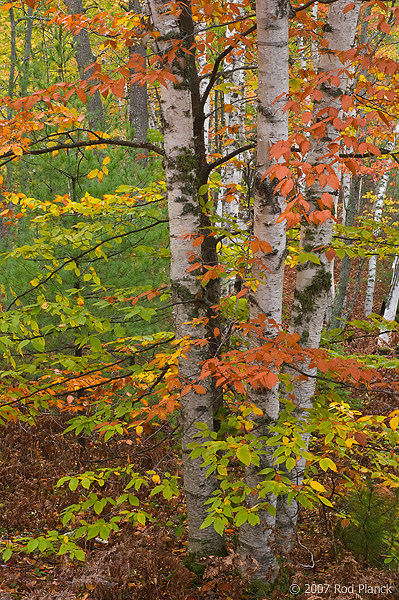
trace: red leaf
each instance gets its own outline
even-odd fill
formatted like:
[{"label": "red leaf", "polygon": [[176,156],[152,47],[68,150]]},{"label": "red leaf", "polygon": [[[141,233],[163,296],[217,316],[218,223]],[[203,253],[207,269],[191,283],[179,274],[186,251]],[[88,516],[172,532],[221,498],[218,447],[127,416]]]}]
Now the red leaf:
[{"label": "red leaf", "polygon": [[355,3],[354,2],[350,2],[345,8],[344,7],[343,14],[345,14],[351,11],[355,7]]},{"label": "red leaf", "polygon": [[206,394],[207,392],[205,388],[203,386],[199,385],[193,385],[193,389],[194,389],[196,393],[201,394]]},{"label": "red leaf", "polygon": [[353,106],[352,98],[349,96],[345,94],[341,97],[341,104],[342,108],[346,113],[349,109],[349,108]]},{"label": "red leaf", "polygon": [[379,28],[381,31],[387,34],[389,34],[391,31],[391,25],[384,21],[385,22],[380,23]]},{"label": "red leaf", "polygon": [[332,196],[328,193],[323,193],[321,197],[321,200],[324,205],[329,208],[332,209],[334,205],[334,201]]},{"label": "red leaf", "polygon": [[330,261],[331,261],[335,258],[336,254],[336,252],[333,248],[329,248],[325,253],[326,258]]},{"label": "red leaf", "polygon": [[354,434],[355,441],[356,440],[361,446],[365,447],[367,443],[367,435],[362,432],[358,431]]},{"label": "red leaf", "polygon": [[76,92],[77,95],[80,100],[84,103],[88,102],[87,101],[87,97],[85,92],[81,89],[77,89]]}]

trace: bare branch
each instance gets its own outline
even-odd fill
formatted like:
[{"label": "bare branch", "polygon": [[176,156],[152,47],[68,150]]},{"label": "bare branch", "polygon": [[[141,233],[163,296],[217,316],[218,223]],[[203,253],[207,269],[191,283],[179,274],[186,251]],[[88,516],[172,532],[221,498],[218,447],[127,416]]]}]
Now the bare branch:
[{"label": "bare branch", "polygon": [[213,162],[208,164],[208,172],[209,174],[212,170],[228,161],[233,158],[239,154],[252,149],[256,147],[256,143],[251,143],[241,147],[237,149],[225,156],[220,158]]},{"label": "bare branch", "polygon": [[[150,143],[142,142],[136,142],[120,139],[99,137],[94,140],[82,140],[70,143],[61,143],[54,146],[38,149],[39,150],[22,149],[23,155],[41,155],[50,153],[59,150],[89,147],[99,145],[107,145],[120,146],[138,149],[146,149],[154,152],[160,155],[164,155],[165,151],[160,147]],[[14,152],[10,151],[3,154],[1,158],[7,158],[8,160],[3,161],[0,166],[4,166],[8,162],[19,157]]]}]

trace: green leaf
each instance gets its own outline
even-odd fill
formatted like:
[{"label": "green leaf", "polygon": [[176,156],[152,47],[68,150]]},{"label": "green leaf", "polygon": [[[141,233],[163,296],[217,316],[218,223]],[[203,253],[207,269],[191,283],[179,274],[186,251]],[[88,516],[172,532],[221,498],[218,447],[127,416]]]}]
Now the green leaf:
[{"label": "green leaf", "polygon": [[6,548],[3,553],[2,556],[3,561],[6,562],[11,558],[12,554],[12,550],[10,548]]},{"label": "green leaf", "polygon": [[80,561],[85,561],[85,553],[82,549],[78,548],[74,548],[71,552],[76,559]]},{"label": "green leaf", "polygon": [[247,466],[251,463],[251,454],[248,448],[249,447],[245,445],[241,445],[237,450],[236,454],[238,459],[244,464]]},{"label": "green leaf", "polygon": [[248,517],[248,521],[251,526],[254,526],[260,523],[260,519],[258,514],[256,513],[249,513]]},{"label": "green leaf", "polygon": [[145,525],[146,521],[146,518],[144,513],[142,512],[138,512],[137,515],[137,520],[140,524]]},{"label": "green leaf", "polygon": [[98,338],[94,336],[90,336],[90,341],[92,349],[94,352],[98,352],[98,353],[102,351],[102,347],[101,342]]},{"label": "green leaf", "polygon": [[205,195],[208,191],[209,186],[206,184],[204,185],[203,185],[199,188],[198,193],[200,196]]},{"label": "green leaf", "polygon": [[96,501],[93,508],[97,515],[98,515],[102,512],[103,508],[103,504],[102,501]]},{"label": "green leaf", "polygon": [[39,544],[39,540],[37,539],[31,539],[28,543],[26,547],[26,551],[28,552],[32,552],[37,548]]},{"label": "green leaf", "polygon": [[329,468],[335,472],[337,472],[337,468],[334,462],[330,459],[326,457],[320,460],[320,467],[325,471],[329,470],[327,469]]},{"label": "green leaf", "polygon": [[238,528],[248,520],[248,514],[246,510],[244,509],[237,513],[235,520],[235,524]]},{"label": "green leaf", "polygon": [[69,487],[71,491],[75,491],[77,488],[79,484],[79,482],[78,478],[72,478],[69,482]]},{"label": "green leaf", "polygon": [[295,459],[293,457],[289,457],[286,462],[286,467],[288,471],[293,471],[291,470],[295,467],[296,463]]}]

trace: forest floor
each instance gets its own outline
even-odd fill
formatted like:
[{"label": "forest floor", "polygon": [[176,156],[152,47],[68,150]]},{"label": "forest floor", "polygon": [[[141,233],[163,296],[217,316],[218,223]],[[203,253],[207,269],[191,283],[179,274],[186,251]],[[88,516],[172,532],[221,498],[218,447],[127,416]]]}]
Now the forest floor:
[{"label": "forest floor", "polygon": [[[248,583],[255,565],[236,554],[236,531],[227,529],[227,556],[222,558],[212,557],[193,567],[188,561],[183,497],[167,501],[157,496],[149,499],[142,494],[141,498],[145,510],[154,515],[154,522],[143,526],[125,525],[105,543],[98,538],[81,543],[86,555],[86,562],[72,561],[67,556],[15,553],[7,563],[0,561],[0,600],[254,600],[258,598],[273,600],[287,599],[312,600],[399,599],[399,574],[397,570],[384,569],[378,546],[380,539],[378,528],[384,527],[383,515],[376,509],[374,526],[378,530],[365,539],[370,548],[357,547],[355,537],[347,536],[335,514],[327,508],[300,513],[297,542],[290,555],[282,557],[279,576],[272,587],[262,590]],[[180,460],[169,435],[168,425],[144,439],[140,447],[110,441],[106,444],[98,437],[76,437],[62,433],[71,414],[40,414],[36,426],[11,422],[0,428],[0,536],[3,541],[16,539],[21,536],[35,536],[52,529],[63,530],[60,514],[63,508],[78,501],[80,492],[63,488],[54,489],[58,479],[67,474],[132,462],[139,471],[152,469],[161,463],[165,471],[180,473]],[[382,395],[375,398],[359,399],[366,412],[389,411],[399,407]],[[375,506],[398,513],[399,495],[386,501],[377,495],[375,504],[370,491],[367,513]],[[362,338],[349,343],[351,352],[374,353],[376,349],[375,338]],[[375,306],[379,306],[387,290],[390,273],[383,272],[377,284]],[[108,483],[107,495],[121,493],[122,485],[119,480]],[[352,316],[362,318],[363,285]],[[349,499],[341,498],[341,506],[348,506]]]}]

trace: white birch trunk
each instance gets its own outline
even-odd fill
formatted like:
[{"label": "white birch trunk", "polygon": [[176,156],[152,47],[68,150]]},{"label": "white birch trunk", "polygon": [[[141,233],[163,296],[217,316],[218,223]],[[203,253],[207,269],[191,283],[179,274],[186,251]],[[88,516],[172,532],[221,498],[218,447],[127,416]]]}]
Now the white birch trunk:
[{"label": "white birch trunk", "polygon": [[[232,86],[224,95],[224,103],[233,107],[232,112],[225,112],[225,124],[228,129],[227,136],[235,141],[227,147],[230,152],[243,145],[244,135],[245,105],[241,102],[244,96],[245,88],[245,79],[244,70],[240,69],[244,63],[244,54],[236,54],[229,66],[233,71],[228,79]],[[230,161],[222,170],[221,182],[223,187],[223,192],[222,196],[218,201],[218,214],[223,218],[222,226],[231,231],[239,227],[239,215],[240,211],[239,194],[236,189],[242,182],[242,170],[236,163]],[[227,279],[223,285],[222,290],[222,296],[226,296],[234,292],[234,279]],[[234,199],[230,202],[226,202],[226,194],[230,188],[233,192]],[[230,246],[237,241],[227,239],[223,241],[223,245]]]},{"label": "white birch trunk", "polygon": [[[367,282],[364,310],[365,317],[368,317],[373,311],[373,303],[376,275],[377,257],[375,254],[370,257],[369,262]],[[379,180],[377,188],[377,197],[374,212],[374,219],[377,223],[381,221],[383,208],[385,200],[387,187],[389,178],[389,172],[386,170]]]},{"label": "white birch trunk", "polygon": [[[299,333],[301,346],[311,348],[318,348],[319,346],[329,292],[331,288],[331,274],[329,262],[322,249],[329,246],[332,240],[333,220],[329,219],[318,226],[312,223],[302,226],[301,237],[301,246],[305,252],[311,252],[318,256],[321,264],[315,264],[310,261],[298,266],[295,292],[290,325],[290,333]],[[360,2],[356,3],[355,8],[344,15],[343,11],[347,5],[347,0],[339,0],[333,4],[329,5],[325,38],[329,43],[329,50],[345,51],[352,47],[355,38],[360,6]],[[290,549],[294,538],[298,508],[294,500],[288,508],[285,497],[279,497],[277,506],[276,525],[279,545],[285,550]],[[303,411],[311,407],[314,390],[314,376],[317,370],[307,368],[306,364],[301,363],[300,368],[310,376],[306,381],[295,376],[295,371],[291,371],[294,387],[295,402],[298,407],[297,411],[299,419],[303,418]],[[322,85],[322,99],[313,106],[315,116],[326,107],[335,107],[339,113],[341,109],[340,95],[346,93],[347,79],[342,73],[339,88],[332,86],[327,82]],[[309,152],[308,161],[315,164],[324,162],[322,157],[328,152],[328,144],[337,137],[337,130],[330,124],[326,128],[324,136],[316,142],[313,152]],[[317,200],[326,192],[336,199],[338,192],[328,185],[323,188],[318,181],[309,188],[305,198],[309,203],[309,213],[318,210]],[[319,71],[323,72],[343,69],[344,64],[334,54],[322,53],[319,60]],[[306,462],[302,457],[289,475],[293,482],[297,485],[301,483]],[[303,440],[308,444],[308,436]],[[338,169],[335,173],[339,179]]]},{"label": "white birch trunk", "polygon": [[[319,65],[320,56],[319,52],[318,41],[313,38],[311,38],[311,51],[313,62],[313,66],[315,71],[317,72]],[[318,2],[315,2],[312,7],[312,18],[317,21],[318,15]]]},{"label": "white birch trunk", "polygon": [[[206,46],[204,52],[200,53],[197,58],[198,64],[199,76],[204,75],[204,69],[207,64]],[[208,154],[209,151],[209,117],[204,120],[204,139],[205,147]],[[210,93],[206,99],[204,106],[204,111],[205,115],[209,115],[210,111]],[[202,97],[206,89],[208,83],[208,79],[202,79],[200,83],[200,91]],[[203,37],[206,38],[206,32],[204,32]]]},{"label": "white birch trunk", "polygon": [[[274,253],[266,254],[258,253],[256,258],[263,259],[264,269],[258,264],[254,266],[254,275],[260,282],[257,291],[250,300],[250,319],[257,318],[260,313],[266,316],[266,324],[270,331],[263,332],[272,336],[276,333],[268,322],[269,318],[280,324],[282,318],[282,301],[286,238],[286,229],[285,222],[276,223],[283,209],[284,201],[282,196],[274,192],[275,182],[270,182],[267,178],[262,181],[262,176],[270,165],[269,150],[274,143],[288,138],[288,112],[283,113],[283,109],[289,89],[289,65],[288,22],[290,7],[289,3],[276,0],[257,0],[258,66],[257,160],[256,164],[254,210],[254,234],[259,240],[266,241],[271,245]],[[275,520],[267,510],[259,511],[260,524],[253,527],[246,523],[239,529],[239,553],[250,554],[258,561],[259,567],[254,577],[264,581],[272,580],[277,571],[276,558],[271,548],[272,536]],[[252,417],[256,423],[255,435],[262,436],[269,434],[269,426],[278,418],[279,408],[278,386],[273,389],[248,389],[249,400],[263,410],[263,417]],[[252,465],[246,469],[246,484],[255,489],[263,481],[258,468]],[[261,457],[260,469],[271,466],[272,459],[271,454]],[[249,506],[259,503],[259,498],[254,495],[249,497]],[[260,339],[253,339],[250,343],[255,347],[263,343]],[[273,495],[266,499],[275,507],[276,499]],[[277,97],[281,98],[275,103]]]},{"label": "white birch trunk", "polygon": [[[192,240],[183,238],[188,235],[199,235],[201,228],[201,213],[198,200],[198,160],[194,145],[194,120],[192,108],[192,81],[183,54],[180,58],[181,62],[173,61],[171,68],[179,83],[161,87],[161,105],[163,121],[166,178],[167,182],[171,256],[170,277],[174,311],[174,323],[177,339],[188,336],[192,340],[207,338],[207,331],[203,325],[191,326],[191,320],[206,316],[206,305],[198,300],[204,293],[196,271],[187,273],[190,264],[189,257],[193,250]],[[207,389],[206,394],[197,394],[194,390],[181,397],[181,432],[183,472],[189,531],[189,552],[198,555],[219,554],[224,546],[223,538],[211,527],[199,530],[207,515],[205,501],[209,499],[217,486],[216,476],[212,475],[206,479],[206,469],[201,468],[202,459],[191,460],[187,445],[194,440],[193,436],[198,432],[194,423],[205,423],[209,430],[213,430],[214,406],[211,384],[208,380],[200,383]],[[148,0],[149,10],[154,26],[161,33],[157,40],[157,48],[161,54],[168,51],[171,39],[188,38],[183,30],[182,19],[190,20],[189,8],[185,5],[187,12],[178,19],[169,12],[169,4],[156,0]],[[185,358],[179,359],[179,372],[184,381],[195,383],[199,380],[203,361],[207,358],[207,348],[196,345],[191,347]]]},{"label": "white birch trunk", "polygon": [[346,226],[346,217],[349,199],[350,198],[351,182],[352,177],[350,173],[346,172],[342,174],[341,190],[342,196],[342,224]]},{"label": "white birch trunk", "polygon": [[[383,316],[386,320],[391,321],[395,320],[399,299],[399,257],[395,256],[392,267],[393,271],[388,297],[386,303],[385,310]],[[389,346],[390,342],[391,334],[387,332],[388,333],[383,333],[379,336],[378,343],[379,346]]]}]

